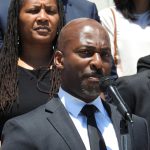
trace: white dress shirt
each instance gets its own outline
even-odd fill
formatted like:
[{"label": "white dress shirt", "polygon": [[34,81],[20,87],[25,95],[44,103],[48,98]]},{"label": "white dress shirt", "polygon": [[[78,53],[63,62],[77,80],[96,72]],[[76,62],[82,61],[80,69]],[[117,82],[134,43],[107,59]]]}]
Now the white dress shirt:
[{"label": "white dress shirt", "polygon": [[[74,97],[66,92],[61,88],[60,89],[58,94],[63,104],[67,110],[74,124],[77,129],[82,140],[87,150],[90,150],[90,146],[89,141],[87,130],[87,118],[79,112],[82,110],[82,109],[85,104],[86,106],[86,103],[79,99],[75,97]],[[92,104],[96,106],[97,107],[99,111],[95,113],[95,117],[96,119],[97,125],[103,136],[107,149],[108,150],[119,150],[118,142],[117,139],[115,131],[113,127],[113,125],[102,103],[100,97],[99,97],[90,103],[87,104]]]}]

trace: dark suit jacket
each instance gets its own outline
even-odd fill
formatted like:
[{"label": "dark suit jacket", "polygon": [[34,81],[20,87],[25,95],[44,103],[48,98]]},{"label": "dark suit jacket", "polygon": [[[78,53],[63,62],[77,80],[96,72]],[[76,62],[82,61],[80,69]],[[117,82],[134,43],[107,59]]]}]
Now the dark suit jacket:
[{"label": "dark suit jacket", "polygon": [[83,17],[90,18],[97,20],[99,22],[100,22],[100,18],[99,18],[97,9],[95,4],[86,0],[63,0],[64,7],[65,19],[66,17],[65,22],[66,23],[74,19]]},{"label": "dark suit jacket", "polygon": [[[6,123],[4,128],[2,138],[3,136],[2,150],[59,150],[86,150],[84,145],[79,134],[76,129],[68,113],[61,102],[58,97],[55,97],[46,104],[24,115],[14,118],[10,120]],[[133,127],[129,127],[129,133],[133,129],[134,142],[135,150],[148,150],[148,142],[147,125],[144,119],[134,116],[133,117],[134,122]],[[120,150],[124,150],[122,147],[123,143],[126,143],[127,149],[125,150],[131,150],[130,139],[130,135],[120,135],[120,123],[122,119],[121,115],[117,111],[115,106],[108,104],[104,102],[105,107],[107,110],[112,120],[116,133],[119,143]]]},{"label": "dark suit jacket", "polygon": [[[134,75],[130,76],[123,77],[118,79],[117,82],[118,89],[125,102],[126,102],[130,109],[132,113],[142,117],[146,119],[148,123],[149,128],[150,130],[150,70],[147,70],[140,72]],[[150,132],[149,133],[150,135]]]},{"label": "dark suit jacket", "polygon": [[0,24],[2,31],[3,34],[5,30],[6,32],[7,23],[8,9],[9,5],[11,1],[12,0],[0,0]]}]

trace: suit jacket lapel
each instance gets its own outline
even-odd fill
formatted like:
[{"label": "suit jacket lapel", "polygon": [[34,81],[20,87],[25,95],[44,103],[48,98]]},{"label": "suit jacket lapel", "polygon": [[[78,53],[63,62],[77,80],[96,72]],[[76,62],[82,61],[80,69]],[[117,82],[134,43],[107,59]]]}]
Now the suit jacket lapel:
[{"label": "suit jacket lapel", "polygon": [[46,107],[46,111],[50,112],[49,113],[48,119],[49,121],[52,125],[62,137],[67,144],[71,150],[75,150],[79,149],[82,150],[86,150],[86,149],[78,132],[66,110],[61,102],[58,97],[57,98],[53,98],[49,103],[47,103]]}]

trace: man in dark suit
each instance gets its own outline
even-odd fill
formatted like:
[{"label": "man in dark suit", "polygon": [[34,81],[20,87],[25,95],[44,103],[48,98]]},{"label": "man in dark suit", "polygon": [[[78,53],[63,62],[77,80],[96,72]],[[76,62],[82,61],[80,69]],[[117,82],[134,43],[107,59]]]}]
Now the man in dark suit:
[{"label": "man in dark suit", "polygon": [[[148,127],[150,128],[150,55],[140,58],[137,64],[137,74],[120,78],[117,80],[118,88],[118,89],[124,100],[128,105],[132,113],[142,117],[146,119],[148,123]],[[149,133],[150,135],[150,132]]]},{"label": "man in dark suit", "polygon": [[[138,150],[148,150],[148,144],[149,140],[148,138],[146,121],[139,117],[132,115],[133,123],[126,122],[116,108],[116,107],[103,101],[99,98],[99,94],[101,91],[99,84],[101,77],[109,74],[111,67],[111,55],[109,36],[103,27],[95,20],[85,18],[81,18],[70,22],[63,28],[59,36],[57,51],[55,52],[54,61],[55,66],[61,71],[61,86],[58,93],[46,104],[22,116],[11,119],[5,124],[2,136],[2,150],[12,150],[16,149],[21,150],[31,150],[35,149],[42,150],[84,150],[89,149],[92,144],[90,136],[87,133],[89,126],[87,122],[88,117],[84,116],[83,107],[93,107],[97,110],[93,116],[96,120],[97,127],[93,128],[100,134],[101,142],[105,148],[100,150],[108,149],[115,150]],[[98,140],[94,137],[94,141]],[[98,143],[98,147],[102,145]]]}]

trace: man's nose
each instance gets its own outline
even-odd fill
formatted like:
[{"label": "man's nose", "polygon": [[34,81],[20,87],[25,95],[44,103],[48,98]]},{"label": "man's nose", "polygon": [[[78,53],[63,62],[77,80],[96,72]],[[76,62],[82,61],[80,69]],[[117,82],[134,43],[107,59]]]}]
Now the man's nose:
[{"label": "man's nose", "polygon": [[97,69],[95,70],[100,69],[102,68],[102,66],[103,63],[101,57],[99,53],[95,53],[92,58],[91,64],[91,68],[93,69]]}]

